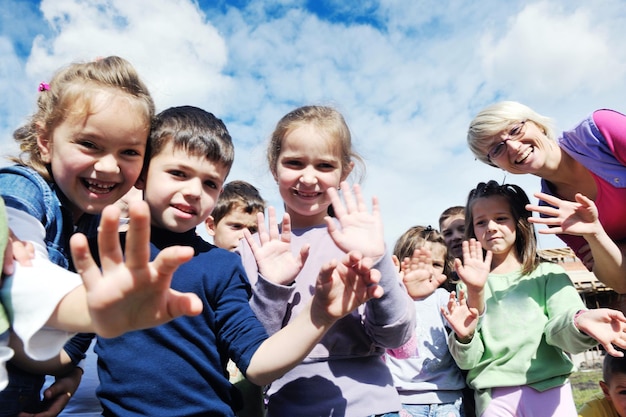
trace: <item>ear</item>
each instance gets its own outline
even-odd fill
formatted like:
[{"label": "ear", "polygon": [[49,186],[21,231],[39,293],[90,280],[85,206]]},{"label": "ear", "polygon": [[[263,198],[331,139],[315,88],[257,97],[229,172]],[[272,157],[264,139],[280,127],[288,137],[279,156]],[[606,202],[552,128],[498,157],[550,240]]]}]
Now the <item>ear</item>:
[{"label": "ear", "polygon": [[342,173],[341,181],[345,181],[350,174],[354,168],[354,163],[352,160],[346,170]]},{"label": "ear", "polygon": [[209,216],[205,221],[205,224],[208,235],[214,237],[215,235],[215,224],[213,216]]},{"label": "ear", "polygon": [[604,381],[600,380],[602,381],[599,381],[599,385],[603,392],[605,397],[610,400],[611,399],[610,394],[610,392],[608,384]]},{"label": "ear", "polygon": [[392,261],[393,263],[396,267],[399,272],[400,270],[400,261],[396,255],[392,255]]},{"label": "ear", "polygon": [[49,135],[48,134],[40,122],[36,122],[36,127],[37,143],[41,159],[45,164],[50,163],[51,159],[52,147],[52,143],[49,139]]},{"label": "ear", "polygon": [[147,174],[146,169],[143,169],[136,182],[134,186],[138,189],[141,190],[145,191],[146,185],[146,178]]}]

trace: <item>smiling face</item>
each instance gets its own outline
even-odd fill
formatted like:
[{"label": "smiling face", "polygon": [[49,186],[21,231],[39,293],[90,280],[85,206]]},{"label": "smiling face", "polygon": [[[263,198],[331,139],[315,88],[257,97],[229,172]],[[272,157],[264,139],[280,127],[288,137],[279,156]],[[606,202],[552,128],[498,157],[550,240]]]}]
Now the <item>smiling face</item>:
[{"label": "smiling face", "polygon": [[136,101],[128,97],[103,90],[94,95],[89,107],[89,113],[84,115],[77,111],[68,111],[69,116],[59,124],[48,135],[45,131],[37,138],[42,160],[49,165],[56,184],[69,201],[75,222],[83,213],[98,214],[107,205],[112,204],[126,194],[135,183],[141,171],[146,147],[149,125],[145,119],[145,112]]},{"label": "smiling face", "polygon": [[490,162],[500,168],[514,174],[521,174],[528,173],[538,175],[546,168],[551,167],[551,161],[560,159],[559,148],[554,141],[548,138],[542,129],[530,120],[515,123],[492,138],[489,146],[484,149],[485,154],[491,154],[498,150],[498,156],[490,157]]},{"label": "smiling face", "polygon": [[181,233],[191,230],[204,221],[210,214],[213,209],[229,170],[225,166],[215,163],[204,158],[190,155],[183,149],[174,149],[171,142],[166,144],[160,152],[151,159],[146,176],[139,181],[137,187],[144,189],[144,199],[150,206],[151,217],[153,225],[176,232]]},{"label": "smiling face", "polygon": [[331,187],[338,187],[340,182],[347,176],[349,172],[342,172],[342,165],[339,147],[334,144],[332,139],[323,134],[311,124],[301,124],[288,132],[282,140],[281,147],[274,172],[279,187],[279,191],[284,201],[287,213],[291,216],[292,225],[298,228],[322,224],[330,202],[326,192]]},{"label": "smiling face", "polygon": [[476,238],[481,244],[483,249],[492,251],[495,260],[501,261],[510,257],[518,258],[515,247],[516,237],[516,222],[510,208],[508,200],[502,196],[495,195],[493,196],[477,198],[473,201],[471,208],[472,212],[472,222]]}]

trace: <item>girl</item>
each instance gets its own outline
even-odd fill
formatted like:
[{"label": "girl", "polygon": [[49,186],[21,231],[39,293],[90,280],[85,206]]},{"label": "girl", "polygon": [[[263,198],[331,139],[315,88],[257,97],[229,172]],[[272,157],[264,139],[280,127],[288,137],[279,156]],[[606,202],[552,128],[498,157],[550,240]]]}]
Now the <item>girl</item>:
[{"label": "girl", "polygon": [[[262,212],[258,217],[260,239],[253,239],[248,231],[240,247],[243,263],[253,288],[252,307],[271,335],[296,316],[311,297],[316,275],[321,265],[334,258],[340,259],[351,250],[357,250],[375,260],[375,267],[383,275],[380,283],[385,293],[380,299],[372,300],[351,315],[339,320],[304,361],[268,388],[268,416],[364,416],[400,410],[400,402],[389,371],[381,359],[384,349],[401,346],[411,337],[414,326],[414,309],[399,280],[390,255],[386,253],[378,202],[373,199],[373,212],[369,213],[357,185],[353,192],[345,181],[359,158],[352,150],[350,132],[341,114],[329,107],[305,106],[290,112],[278,122],[268,148],[268,158],[270,169],[278,185],[285,207],[280,239],[267,240]],[[276,223],[274,208],[268,208],[270,227]],[[341,186],[346,205],[341,202],[336,189]],[[327,216],[332,203],[335,209],[336,219]]]},{"label": "girl", "polygon": [[[28,122],[13,134],[23,154],[11,159],[17,164],[0,169],[0,194],[4,200],[11,229],[18,239],[31,242],[35,248],[35,259],[49,262],[49,274],[39,276],[36,282],[28,281],[30,287],[47,289],[41,292],[42,299],[32,299],[32,306],[49,305],[49,300],[57,300],[80,283],[80,279],[51,279],[50,274],[59,274],[58,270],[72,268],[69,243],[70,236],[77,230],[91,236],[96,231],[98,216],[104,207],[120,199],[136,181],[142,168],[150,124],[154,111],[153,99],[132,66],[121,57],[108,57],[93,62],[73,64],[59,70],[49,83],[40,83],[37,110]],[[9,366],[9,386],[0,393],[0,416],[14,416],[20,412],[37,410],[43,376],[25,371],[25,364]],[[60,359],[62,367],[55,363],[42,371],[68,372],[83,356],[84,347],[76,340],[66,346]],[[67,392],[73,393],[74,387],[61,389],[53,387],[47,395],[56,397],[54,407],[59,410],[68,400]],[[48,341],[38,346],[50,349],[39,356],[50,357],[59,346]],[[68,376],[76,385],[81,373],[74,371]],[[42,308],[38,310],[44,323],[50,313]],[[24,340],[26,349],[36,341]],[[17,333],[21,324],[17,322],[13,324]],[[26,281],[15,279],[15,286]]]},{"label": "girl", "polygon": [[[455,267],[467,291],[467,303],[461,298],[457,304],[453,293],[444,313],[454,330],[449,339],[451,353],[461,368],[469,370],[467,377],[468,384],[475,389],[477,415],[484,417],[521,416],[527,417],[570,416],[577,415],[568,377],[575,367],[565,352],[579,353],[601,342],[609,354],[621,356],[612,345],[626,346],[626,319],[621,312],[607,309],[585,310],[585,306],[565,271],[558,265],[541,261],[536,252],[536,237],[532,225],[528,220],[532,213],[526,210],[528,199],[521,187],[489,181],[478,185],[469,195],[466,207],[466,233],[470,240],[463,243],[463,263],[455,259]],[[482,247],[488,252],[483,256]]]},{"label": "girl", "polygon": [[[447,323],[441,312],[441,308],[446,306],[449,298],[449,293],[444,287],[447,281],[450,270],[448,250],[443,236],[431,227],[415,226],[405,232],[398,240],[394,248],[394,263],[400,268],[403,281],[409,294],[414,301],[413,305],[416,312],[416,340],[400,348],[388,350],[385,360],[392,373],[395,385],[401,397],[403,410],[399,415],[406,416],[443,415],[451,417],[463,416],[462,404],[463,390],[465,384],[463,375],[449,352],[447,339],[448,329]],[[388,414],[389,417],[397,416],[399,414]]]}]

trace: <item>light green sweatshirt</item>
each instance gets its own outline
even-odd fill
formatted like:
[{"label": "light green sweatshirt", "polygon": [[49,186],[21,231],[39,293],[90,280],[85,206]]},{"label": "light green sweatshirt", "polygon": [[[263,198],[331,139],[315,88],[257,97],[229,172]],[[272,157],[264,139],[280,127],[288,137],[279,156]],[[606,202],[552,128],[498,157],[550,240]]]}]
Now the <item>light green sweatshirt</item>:
[{"label": "light green sweatshirt", "polygon": [[461,344],[456,339],[454,333],[450,333],[449,344],[451,353],[461,369],[468,370],[467,383],[475,390],[477,415],[482,414],[490,400],[491,387],[529,386],[539,391],[544,391],[564,384],[575,367],[565,352],[578,353],[595,346],[597,342],[576,329],[572,318],[578,310],[586,308],[567,274],[561,267],[555,264],[543,262],[529,275],[522,276],[520,271],[504,274],[490,274],[484,289],[486,310],[480,321],[475,335],[469,344]]}]

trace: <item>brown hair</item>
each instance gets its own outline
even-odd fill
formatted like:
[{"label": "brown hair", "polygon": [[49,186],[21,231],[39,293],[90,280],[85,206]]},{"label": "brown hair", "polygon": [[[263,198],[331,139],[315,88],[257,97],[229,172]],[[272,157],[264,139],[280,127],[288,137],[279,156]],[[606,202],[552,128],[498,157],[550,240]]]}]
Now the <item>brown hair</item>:
[{"label": "brown hair", "polygon": [[222,191],[211,214],[216,225],[227,215],[236,208],[240,208],[246,213],[251,214],[264,211],[265,207],[265,203],[256,187],[244,181],[235,180],[230,182],[224,186]]},{"label": "brown hair", "polygon": [[505,184],[501,185],[493,179],[486,183],[482,182],[477,185],[469,194],[466,208],[465,231],[467,238],[476,238],[473,222],[473,217],[472,208],[477,199],[498,196],[505,197],[509,204],[511,213],[515,221],[516,227],[516,231],[515,248],[522,264],[522,273],[527,274],[533,271],[539,264],[541,260],[537,253],[537,242],[534,227],[527,219],[533,214],[526,209],[526,205],[530,204],[528,197],[521,187],[511,184]]},{"label": "brown hair", "polygon": [[355,162],[359,163],[361,169],[359,174],[364,174],[365,168],[362,158],[353,150],[350,131],[341,113],[331,107],[325,106],[302,106],[290,112],[281,118],[277,124],[274,131],[271,136],[267,151],[267,158],[270,170],[275,176],[279,156],[281,151],[283,139],[289,132],[300,126],[307,124],[312,124],[323,132],[330,138],[334,139],[340,155],[342,164],[342,172],[345,174],[350,171],[351,163]]},{"label": "brown hair", "polygon": [[392,253],[402,262],[403,259],[413,257],[414,250],[425,246],[426,242],[442,245],[445,251],[444,266],[443,272],[448,278],[446,289],[451,283],[450,278],[453,270],[452,265],[452,261],[444,239],[440,232],[430,226],[413,226],[403,233],[396,242]]}]

